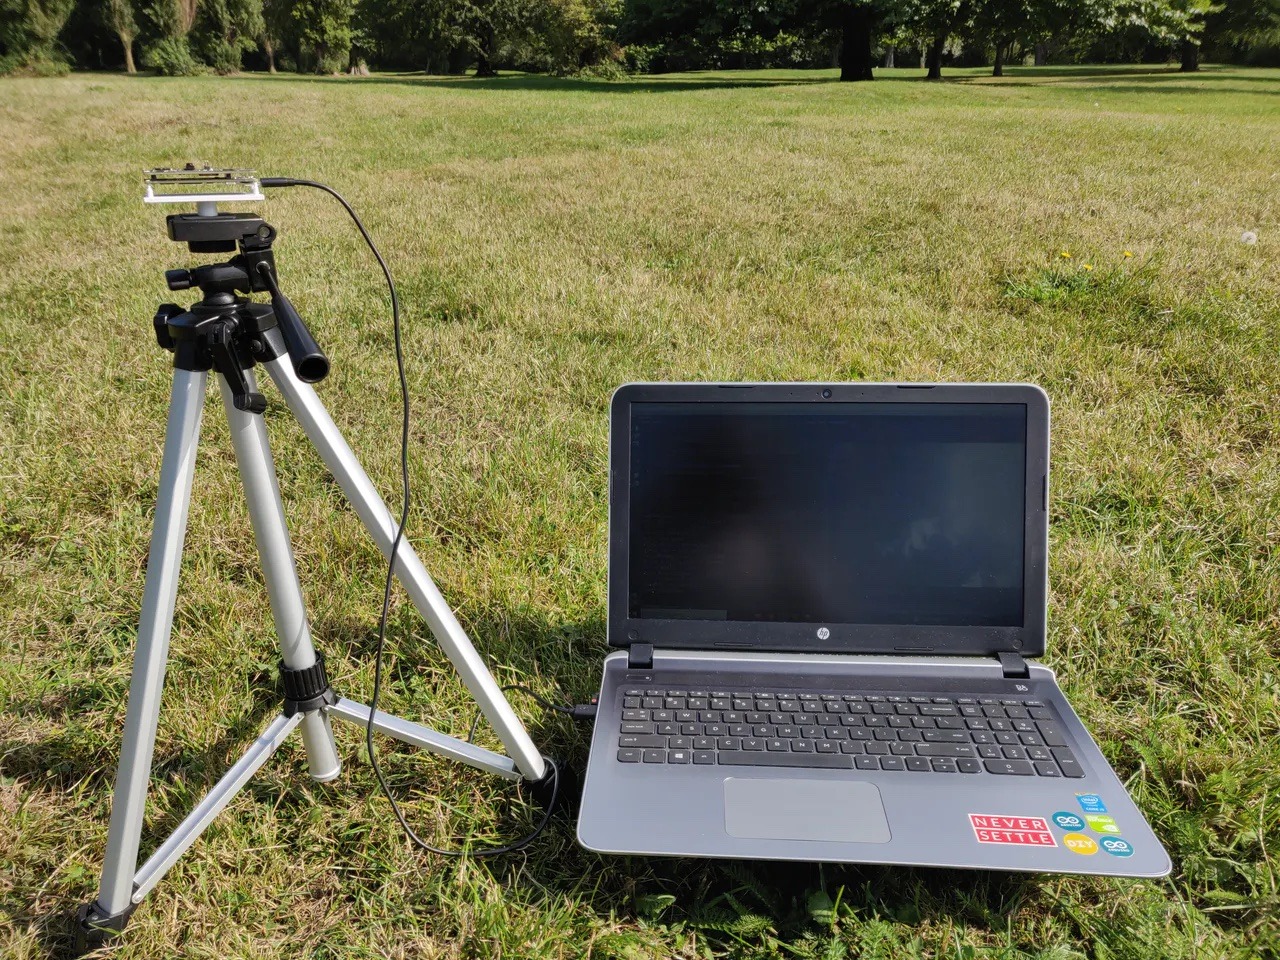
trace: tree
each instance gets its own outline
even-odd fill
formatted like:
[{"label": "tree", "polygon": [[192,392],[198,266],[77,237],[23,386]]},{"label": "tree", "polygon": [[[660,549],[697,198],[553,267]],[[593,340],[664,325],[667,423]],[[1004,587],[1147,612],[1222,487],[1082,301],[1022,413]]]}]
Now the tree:
[{"label": "tree", "polygon": [[947,41],[958,25],[963,22],[968,13],[970,0],[907,0],[904,12],[904,21],[912,32],[925,38],[927,79],[941,79],[941,58]]},{"label": "tree", "polygon": [[61,70],[66,71],[65,58],[58,53],[57,40],[74,7],[74,0],[0,0],[0,47],[4,52],[3,58],[11,67],[32,68],[44,64],[62,64]]},{"label": "tree", "polygon": [[262,0],[262,23],[260,37],[267,60],[268,72],[273,73],[277,72],[276,53],[290,34],[293,26],[291,0]]},{"label": "tree", "polygon": [[299,0],[292,8],[292,17],[297,28],[299,42],[311,59],[311,68],[318,73],[334,73],[344,71],[348,64],[354,33],[352,23],[355,10],[355,0]]},{"label": "tree", "polygon": [[841,36],[840,59],[840,81],[868,81],[874,79],[873,70],[872,41],[878,12],[871,0],[846,0],[838,6]]},{"label": "tree", "polygon": [[133,42],[137,35],[138,28],[131,0],[105,0],[105,20],[119,38],[123,48],[126,72],[133,75],[137,72],[132,50]]},{"label": "tree", "polygon": [[205,0],[194,32],[196,52],[220,74],[231,74],[240,71],[243,53],[253,50],[264,30],[262,0]]}]

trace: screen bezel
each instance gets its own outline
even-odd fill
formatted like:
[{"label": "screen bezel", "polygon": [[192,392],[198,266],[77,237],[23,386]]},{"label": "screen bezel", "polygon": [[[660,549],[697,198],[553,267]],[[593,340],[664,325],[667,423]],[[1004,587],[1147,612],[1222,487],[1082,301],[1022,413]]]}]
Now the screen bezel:
[{"label": "screen bezel", "polygon": [[[1049,401],[1043,390],[1030,384],[863,384],[859,383],[749,384],[690,384],[634,383],[617,388],[612,398],[610,415],[608,643],[617,648],[641,642],[664,648],[758,650],[778,652],[984,654],[1015,651],[1026,656],[1043,655],[1046,635]],[[630,618],[628,605],[631,418],[632,405],[657,402],[778,403],[915,403],[1018,404],[1026,406],[1023,623],[1019,626],[959,626],[816,623]]]}]

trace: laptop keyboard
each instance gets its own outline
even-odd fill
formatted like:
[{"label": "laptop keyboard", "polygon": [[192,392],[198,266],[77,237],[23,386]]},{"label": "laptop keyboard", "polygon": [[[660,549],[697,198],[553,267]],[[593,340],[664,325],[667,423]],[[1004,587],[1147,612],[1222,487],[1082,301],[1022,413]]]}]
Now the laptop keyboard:
[{"label": "laptop keyboard", "polygon": [[1032,699],[823,693],[810,691],[733,691],[728,690],[624,688],[617,758],[622,763],[847,769],[1083,779],[1084,773],[1054,712],[1045,703]]}]

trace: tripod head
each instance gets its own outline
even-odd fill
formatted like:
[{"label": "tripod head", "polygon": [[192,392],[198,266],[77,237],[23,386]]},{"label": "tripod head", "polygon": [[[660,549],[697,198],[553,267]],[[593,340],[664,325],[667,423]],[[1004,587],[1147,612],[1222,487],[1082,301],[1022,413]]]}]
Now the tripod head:
[{"label": "tripod head", "polygon": [[[160,169],[146,172],[144,203],[196,203],[198,213],[169,215],[166,220],[169,239],[186,244],[191,253],[239,253],[225,262],[166,271],[166,283],[172,291],[198,288],[205,296],[187,312],[172,304],[163,305],[154,320],[158,344],[179,356],[174,362],[206,363],[227,377],[236,395],[237,406],[260,413],[266,400],[247,389],[242,371],[256,362],[287,352],[299,379],[309,383],[321,381],[329,372],[329,362],[295,307],[280,289],[272,247],[278,231],[254,213],[218,213],[217,203],[229,200],[261,200],[260,182],[251,171],[217,169],[189,164],[182,170]],[[236,295],[261,292],[270,294],[270,307]],[[284,349],[274,350],[272,331],[277,330]],[[180,352],[178,344],[192,344]]]}]

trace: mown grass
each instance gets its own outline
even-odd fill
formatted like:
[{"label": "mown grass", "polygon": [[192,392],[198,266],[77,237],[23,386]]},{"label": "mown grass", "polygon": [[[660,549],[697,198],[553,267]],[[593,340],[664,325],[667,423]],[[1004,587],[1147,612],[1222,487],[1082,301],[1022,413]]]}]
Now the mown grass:
[{"label": "mown grass", "polygon": [[[412,851],[377,795],[357,730],[338,730],[346,771],[333,785],[307,781],[298,744],[287,745],[137,912],[116,956],[1244,957],[1274,955],[1280,943],[1278,606],[1280,317],[1280,72],[1209,69],[1193,77],[1146,69],[1012,71],[1001,81],[958,71],[942,85],[896,70],[872,85],[840,86],[829,73],[693,74],[616,83],[512,77],[489,82],[388,75],[357,81],[290,77],[174,80],[96,75],[0,83],[0,945],[7,958],[65,955],[74,905],[95,895],[130,668],[170,374],[149,332],[165,269],[193,261],[138,202],[140,169],[190,158],[331,182],[361,210],[401,282],[414,409],[412,540],[500,678],[579,700],[591,694],[604,648],[606,407],[613,386],[632,379],[1035,380],[1054,400],[1050,664],[1175,858],[1165,883],[909,870],[600,858],[577,849],[567,820],[523,854],[498,862],[443,862]],[[143,853],[152,848],[269,717],[275,703],[272,629],[224,425],[212,403],[205,425]],[[277,253],[289,289],[335,360],[322,394],[381,489],[394,492],[398,414],[387,309],[380,282],[341,211],[323,196],[278,193],[261,209],[282,231]],[[368,697],[382,564],[304,440],[275,400],[267,417],[316,634],[344,693]],[[385,766],[418,827],[440,843],[511,837],[533,816],[506,785],[457,767],[386,746]],[[462,735],[472,719],[464,692],[410,608],[398,600],[392,619],[390,708]],[[581,763],[586,736],[518,701],[540,744]]]}]

